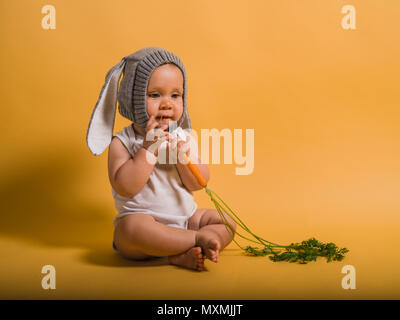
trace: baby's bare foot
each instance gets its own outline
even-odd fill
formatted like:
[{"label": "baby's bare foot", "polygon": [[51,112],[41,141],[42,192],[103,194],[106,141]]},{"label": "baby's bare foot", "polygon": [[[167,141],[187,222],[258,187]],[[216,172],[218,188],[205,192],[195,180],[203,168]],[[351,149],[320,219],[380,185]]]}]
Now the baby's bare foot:
[{"label": "baby's bare foot", "polygon": [[202,247],[207,258],[214,262],[218,262],[219,260],[219,251],[221,246],[220,243],[219,239],[215,236],[215,234],[208,232],[198,232],[197,234],[196,243]]},{"label": "baby's bare foot", "polygon": [[192,248],[185,252],[184,253],[168,257],[169,262],[172,264],[195,270],[200,271],[204,270],[204,257],[202,253],[201,249],[202,248],[197,246]]}]

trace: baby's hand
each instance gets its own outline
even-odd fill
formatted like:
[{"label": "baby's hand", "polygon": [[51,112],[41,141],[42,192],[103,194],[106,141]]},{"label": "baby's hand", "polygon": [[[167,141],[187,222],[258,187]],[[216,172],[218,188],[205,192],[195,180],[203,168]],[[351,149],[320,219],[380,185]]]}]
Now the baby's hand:
[{"label": "baby's hand", "polygon": [[168,124],[165,124],[158,128],[159,124],[155,119],[153,115],[152,115],[146,125],[145,132],[146,130],[146,135],[144,139],[143,146],[146,149],[151,152],[156,156],[158,156],[158,150],[161,143],[165,141],[169,141],[169,132],[164,131],[168,126]]},{"label": "baby's hand", "polygon": [[[173,144],[172,148],[175,148],[177,151],[178,161],[182,162],[180,156],[181,154],[185,154],[188,156],[189,156],[190,150],[190,143],[189,145],[190,136],[188,135],[186,135],[186,141],[184,141],[178,138],[174,141],[170,143]],[[186,164],[185,162],[184,164]]]}]

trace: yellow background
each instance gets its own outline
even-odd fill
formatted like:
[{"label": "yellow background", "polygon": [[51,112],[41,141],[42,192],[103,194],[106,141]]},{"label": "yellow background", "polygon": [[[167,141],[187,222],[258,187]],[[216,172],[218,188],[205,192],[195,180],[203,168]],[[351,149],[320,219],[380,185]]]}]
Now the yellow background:
[{"label": "yellow background", "polygon": [[[400,295],[399,217],[400,203],[399,99],[400,47],[398,43],[400,6],[397,0],[264,1],[212,0],[150,1],[65,1],[1,0],[1,133],[0,181],[1,201],[0,246],[0,298],[79,299],[309,299],[398,299]],[[207,261],[208,272],[197,273],[156,262],[131,262],[116,255],[111,248],[113,218],[116,214],[107,175],[107,152],[98,157],[92,156],[85,143],[87,126],[108,70],[125,56],[145,46],[159,46],[176,53],[184,61],[188,74],[188,105],[194,129],[255,129],[255,168],[252,175],[235,176],[235,165],[210,165],[211,175],[209,186],[231,206],[254,232],[271,241],[286,244],[314,236],[323,241],[331,241],[351,249],[345,260],[328,264],[323,260],[305,265],[272,262],[267,258],[244,257],[233,243],[223,252],[218,265]],[[44,291],[41,287],[41,267],[47,264],[55,265],[57,273],[57,290]],[[42,8],[46,3],[56,7],[56,30],[45,30],[41,28]],[[356,7],[356,30],[343,30],[341,8],[348,3]],[[348,264],[356,267],[356,290],[343,290],[341,268]],[[213,207],[205,192],[199,191],[194,194],[200,207]],[[117,114],[114,132],[130,123]]]}]

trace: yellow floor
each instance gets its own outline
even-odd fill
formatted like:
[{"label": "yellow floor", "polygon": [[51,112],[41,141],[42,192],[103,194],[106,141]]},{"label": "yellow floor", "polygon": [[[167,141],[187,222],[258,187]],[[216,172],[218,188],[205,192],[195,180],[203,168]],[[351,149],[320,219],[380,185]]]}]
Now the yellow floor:
[{"label": "yellow floor", "polygon": [[[305,183],[292,172],[291,179],[283,180],[281,172],[268,174],[268,182],[262,190],[250,184],[261,178],[233,177],[229,184],[224,177],[230,177],[229,168],[214,170],[213,183],[209,185],[234,209],[253,232],[273,242],[287,244],[313,237],[325,242],[330,241],[350,249],[347,257],[341,262],[326,263],[324,259],[305,265],[272,262],[266,257],[245,257],[233,243],[222,252],[218,265],[207,261],[208,271],[200,273],[165,264],[162,259],[148,263],[127,261],[112,250],[112,221],[115,211],[106,172],[106,157],[85,162],[80,160],[73,151],[67,150],[68,157],[61,156],[61,152],[17,157],[3,166],[0,188],[2,208],[0,228],[0,299],[400,299],[400,242],[398,200],[394,191],[399,189],[396,183],[363,182],[377,172],[370,169],[370,175],[361,180],[350,177],[336,187],[327,177],[324,181],[308,176]],[[41,286],[43,265],[53,265],[56,269],[56,290],[45,291]],[[356,268],[356,290],[344,290],[340,284],[344,275],[340,272],[346,264]],[[199,207],[211,207],[211,201],[202,190],[194,194]],[[249,180],[240,190],[238,186],[245,180]]]},{"label": "yellow floor", "polygon": [[[400,258],[398,254],[399,231],[389,226],[344,225],[325,228],[316,226],[304,228],[301,232],[299,227],[278,225],[271,230],[271,236],[276,237],[283,232],[288,232],[287,239],[302,240],[305,232],[322,239],[329,239],[340,244],[345,244],[351,251],[343,262],[327,263],[323,260],[305,265],[282,263],[274,263],[264,257],[250,257],[242,255],[235,245],[231,244],[221,254],[220,262],[216,264],[206,260],[208,270],[200,273],[168,265],[164,259],[147,262],[134,262],[123,259],[111,250],[111,230],[108,218],[92,215],[97,222],[93,223],[82,216],[75,228],[73,238],[67,235],[67,227],[72,227],[72,220],[56,221],[43,220],[41,224],[25,225],[23,230],[13,229],[9,221],[7,226],[9,235],[0,237],[1,256],[0,269],[0,299],[7,299],[400,299]],[[48,263],[56,268],[56,290],[43,290],[41,286],[41,268]],[[349,264],[356,268],[356,290],[345,290],[341,287],[342,267]],[[95,236],[81,232],[90,226]],[[354,238],[354,227],[359,231]]]}]

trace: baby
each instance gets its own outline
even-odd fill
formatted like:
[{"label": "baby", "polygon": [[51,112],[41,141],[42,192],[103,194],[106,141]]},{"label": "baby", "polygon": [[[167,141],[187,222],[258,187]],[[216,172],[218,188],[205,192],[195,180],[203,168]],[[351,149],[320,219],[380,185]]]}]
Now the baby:
[{"label": "baby", "polygon": [[[109,143],[108,170],[109,178],[118,214],[114,220],[114,248],[123,256],[129,259],[142,260],[154,257],[167,257],[171,264],[200,271],[204,269],[204,258],[218,263],[219,252],[232,241],[236,226],[230,217],[225,214],[225,218],[231,227],[225,225],[217,210],[197,207],[192,193],[202,188],[187,166],[177,156],[177,161],[173,162],[170,151],[174,151],[178,155],[185,153],[197,167],[205,179],[209,181],[209,171],[207,165],[202,163],[198,153],[198,146],[190,132],[190,119],[186,104],[186,93],[187,89],[186,72],[181,60],[171,52],[157,47],[149,47],[138,51],[126,57],[109,72],[92,116],[87,138],[89,147],[95,155],[102,153]],[[114,135],[112,133],[115,110],[115,99],[118,94],[120,114],[131,120],[132,124]],[[168,130],[177,125],[185,129],[186,141],[178,139]],[[158,161],[161,154],[159,146],[163,141],[167,146],[167,162]],[[118,81],[122,71],[124,75],[118,92]]]}]

